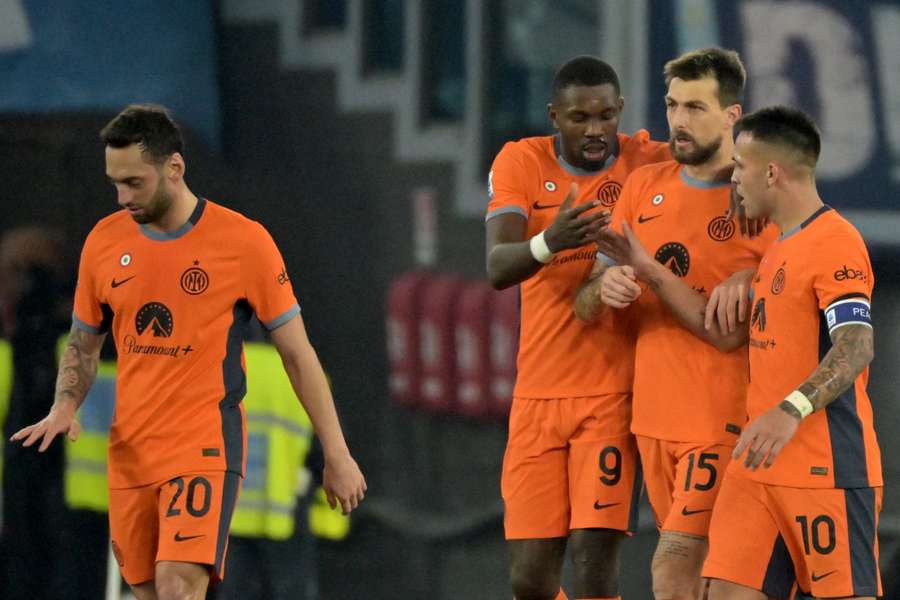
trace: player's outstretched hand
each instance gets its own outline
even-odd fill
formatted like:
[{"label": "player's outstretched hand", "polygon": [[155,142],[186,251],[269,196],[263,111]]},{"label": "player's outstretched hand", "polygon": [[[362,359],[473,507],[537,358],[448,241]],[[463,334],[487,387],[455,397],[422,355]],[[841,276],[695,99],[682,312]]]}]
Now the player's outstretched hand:
[{"label": "player's outstretched hand", "polygon": [[799,425],[799,419],[779,407],[775,406],[752,422],[743,431],[733,452],[732,459],[737,461],[746,449],[747,453],[744,463],[745,467],[755,471],[762,463],[767,469],[771,466],[783,448],[793,437]]},{"label": "player's outstretched hand", "polygon": [[77,408],[73,402],[62,401],[54,404],[47,416],[37,423],[23,428],[11,436],[10,441],[16,442],[24,439],[23,446],[29,447],[39,440],[41,441],[37,451],[44,452],[59,434],[66,433],[71,441],[76,441],[81,429],[76,417]]},{"label": "player's outstretched hand", "polygon": [[641,289],[636,280],[633,268],[629,265],[608,267],[601,277],[601,301],[608,306],[615,308],[626,308],[640,296]]},{"label": "player's outstretched hand", "polygon": [[745,322],[749,300],[749,292],[752,279],[755,274],[756,269],[747,269],[735,273],[723,281],[713,289],[706,306],[704,324],[706,330],[710,330],[715,320],[718,324],[721,334],[726,335],[735,331],[738,324]]},{"label": "player's outstretched hand", "polygon": [[639,279],[646,279],[657,265],[655,259],[649,255],[626,221],[622,223],[623,234],[618,233],[609,228],[603,229],[599,234],[597,240],[598,250],[621,265],[628,265],[632,267],[634,275]]},{"label": "player's outstretched hand", "polygon": [[602,210],[587,215],[583,214],[600,205],[599,201],[593,200],[574,206],[574,201],[578,193],[578,187],[577,183],[572,183],[568,194],[561,205],[556,218],[543,234],[549,249],[555,253],[565,249],[577,248],[585,245],[593,241],[601,229],[609,223],[610,211]]},{"label": "player's outstretched hand", "polygon": [[323,486],[329,505],[333,510],[339,503],[343,514],[348,515],[363,500],[367,486],[363,475],[354,459],[348,454],[337,459],[326,460],[323,476]]},{"label": "player's outstretched hand", "polygon": [[744,208],[741,203],[742,197],[736,192],[736,185],[732,184],[729,209],[725,215],[727,219],[736,219],[738,223],[741,235],[744,237],[754,238],[761,234],[770,221],[767,219],[748,219]]}]

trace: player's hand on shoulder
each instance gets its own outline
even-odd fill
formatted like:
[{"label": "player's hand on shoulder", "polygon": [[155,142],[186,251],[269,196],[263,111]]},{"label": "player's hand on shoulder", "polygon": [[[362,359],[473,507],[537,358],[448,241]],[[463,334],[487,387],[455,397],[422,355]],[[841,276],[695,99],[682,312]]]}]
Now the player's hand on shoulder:
[{"label": "player's hand on shoulder", "polygon": [[601,278],[601,301],[608,306],[615,308],[626,308],[640,296],[641,289],[636,280],[633,267],[626,265],[616,265],[606,269]]},{"label": "player's hand on shoulder", "polygon": [[38,452],[44,452],[59,434],[66,433],[71,441],[75,441],[80,433],[80,425],[76,418],[77,407],[73,401],[62,401],[54,404],[47,416],[37,423],[23,428],[11,436],[10,441],[16,442],[22,440],[23,447],[29,447],[40,440]]},{"label": "player's hand on shoulder", "polygon": [[346,454],[334,459],[327,459],[323,473],[323,485],[329,505],[333,509],[340,505],[343,514],[348,514],[360,504],[364,498],[367,487],[364,476],[356,462],[348,452]]},{"label": "player's hand on shoulder", "polygon": [[723,281],[712,290],[706,306],[704,323],[705,329],[710,330],[715,320],[718,324],[721,334],[726,335],[735,331],[739,323],[745,322],[749,301],[749,295],[752,279],[755,274],[756,269],[747,269],[735,273]]},{"label": "player's hand on shoulder", "polygon": [[732,459],[737,461],[746,450],[746,457],[743,462],[745,467],[755,471],[762,463],[767,468],[771,467],[777,457],[786,444],[790,441],[796,432],[800,422],[798,417],[790,414],[779,406],[775,406],[752,422],[744,429],[733,452]]},{"label": "player's hand on shoulder", "polygon": [[562,250],[581,247],[594,241],[602,228],[609,224],[610,217],[610,211],[606,210],[597,211],[589,214],[584,213],[599,206],[599,201],[595,200],[573,205],[579,189],[576,183],[572,183],[568,194],[561,205],[555,221],[545,230],[544,238],[550,250],[555,253]]}]

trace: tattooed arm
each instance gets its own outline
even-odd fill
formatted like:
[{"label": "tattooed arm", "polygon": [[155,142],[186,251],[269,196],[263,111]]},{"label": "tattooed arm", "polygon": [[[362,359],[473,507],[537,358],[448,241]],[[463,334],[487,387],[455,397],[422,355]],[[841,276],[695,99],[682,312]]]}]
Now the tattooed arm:
[{"label": "tattooed arm", "polygon": [[[853,384],[858,376],[869,364],[874,356],[873,330],[869,325],[848,324],[833,330],[831,335],[832,347],[809,378],[799,386],[798,390],[808,398],[815,410],[823,409]],[[744,430],[733,453],[733,458],[738,458],[746,448],[745,466],[754,470],[765,460],[765,466],[769,467],[783,448],[794,435],[803,417],[797,407],[788,400],[784,400],[754,421]]]},{"label": "tattooed arm", "polygon": [[802,393],[809,399],[815,410],[820,410],[829,404],[852,385],[861,372],[867,367],[874,357],[874,340],[873,329],[869,326],[857,324],[849,324],[834,330],[831,336],[832,347],[814,372],[798,389]]},{"label": "tattooed arm", "polygon": [[11,437],[11,441],[18,441],[24,439],[23,446],[28,447],[40,440],[39,452],[44,452],[58,434],[67,433],[69,438],[74,441],[77,437],[81,427],[75,418],[76,412],[84,400],[96,376],[100,353],[106,334],[91,334],[73,325],[71,330],[60,362],[56,386],[54,402],[47,417],[35,424],[23,428]]}]

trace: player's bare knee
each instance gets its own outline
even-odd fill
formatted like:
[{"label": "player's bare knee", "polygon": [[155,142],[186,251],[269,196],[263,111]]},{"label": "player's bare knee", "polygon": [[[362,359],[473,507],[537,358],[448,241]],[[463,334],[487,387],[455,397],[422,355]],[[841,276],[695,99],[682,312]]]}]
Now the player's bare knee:
[{"label": "player's bare knee", "polygon": [[510,584],[516,600],[554,600],[560,590],[560,575],[545,565],[513,563],[510,570]]},{"label": "player's bare knee", "polygon": [[157,564],[155,586],[158,600],[204,600],[208,581],[208,573],[205,567],[196,564],[168,562],[161,562]]},{"label": "player's bare knee", "polygon": [[512,590],[517,600],[554,600],[559,592],[562,563],[567,542],[566,537],[529,540],[509,540],[510,562],[510,582]]},{"label": "player's bare knee", "polygon": [[703,537],[676,532],[664,531],[661,535],[659,544],[653,558],[651,567],[655,600],[696,600],[701,597],[704,586],[701,575],[702,565],[707,552],[707,539]]},{"label": "player's bare knee", "polygon": [[130,587],[136,600],[157,600],[157,597],[153,580],[139,584],[131,584]]},{"label": "player's bare knee", "polygon": [[654,556],[652,564],[652,585],[655,600],[698,600],[703,586],[699,574],[679,567],[684,567],[671,559]]},{"label": "player's bare knee", "polygon": [[624,536],[624,532],[607,529],[580,529],[571,531],[569,542],[573,567],[573,577],[577,595],[587,597],[613,597],[618,595],[619,563],[619,549]]}]

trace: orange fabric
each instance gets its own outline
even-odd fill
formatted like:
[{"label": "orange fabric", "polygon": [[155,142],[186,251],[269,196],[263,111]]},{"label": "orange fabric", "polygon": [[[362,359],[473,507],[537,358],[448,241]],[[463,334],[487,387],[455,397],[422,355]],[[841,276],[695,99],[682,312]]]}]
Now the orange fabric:
[{"label": "orange fabric", "polygon": [[[630,391],[632,375],[632,335],[628,326],[622,319],[606,319],[589,326],[576,319],[573,312],[573,300],[578,288],[590,272],[595,259],[595,247],[591,245],[558,253],[552,262],[521,284],[521,324],[515,396],[533,398],[581,397]],[[643,130],[632,136],[618,134],[619,154],[605,171],[575,175],[560,164],[552,136],[527,138],[506,144],[494,161],[489,180],[490,200],[487,209],[487,218],[508,212],[520,214],[528,220],[528,238],[547,228],[557,216],[560,205],[568,194],[571,182],[577,182],[580,190],[575,205],[598,198],[602,205],[596,210],[613,208],[628,173],[639,166],[669,158],[667,144],[649,141],[649,134]]]},{"label": "orange fabric", "polygon": [[[749,413],[751,420],[775,406],[811,375],[830,346],[824,310],[833,302],[845,296],[872,297],[874,278],[866,247],[858,232],[835,211],[826,209],[800,229],[777,243],[766,253],[753,286],[753,316],[751,321]],[[828,406],[804,419],[794,437],[784,448],[772,467],[751,472],[735,464],[732,468],[736,474],[769,484],[816,488],[841,487],[876,487],[883,484],[880,453],[873,426],[872,408],[866,392],[868,367],[858,377],[853,387]]]},{"label": "orange fabric", "polygon": [[[746,347],[725,355],[696,337],[679,325],[653,293],[646,289],[630,311],[637,322],[634,388],[634,415],[632,431],[636,434],[663,440],[735,444],[738,430],[744,424],[748,373]],[[612,227],[621,232],[623,222],[627,222],[648,252],[670,268],[696,290],[707,293],[734,272],[756,266],[765,250],[777,236],[774,226],[769,226],[760,237],[750,240],[741,237],[733,221],[726,221],[723,217],[729,206],[730,184],[710,185],[683,177],[683,169],[676,161],[670,161],[640,168],[629,177],[613,215]]]},{"label": "orange fabric", "polygon": [[246,444],[240,400],[246,390],[241,344],[244,323],[254,311],[263,323],[273,326],[299,309],[281,257],[270,236],[261,225],[212,202],[201,200],[181,235],[173,239],[152,239],[122,210],[100,221],[88,236],[82,252],[74,312],[75,325],[97,332],[109,327],[104,315],[112,313],[111,332],[118,350],[116,408],[110,435],[109,468],[111,489],[144,485],[190,471],[227,470],[242,473]]},{"label": "orange fabric", "polygon": [[568,536],[570,529],[599,528],[633,531],[636,526],[636,512],[642,481],[634,438],[628,431],[630,416],[630,399],[627,393],[586,398],[542,399],[514,398],[510,417],[509,440],[504,458],[501,485],[505,508],[505,530],[507,539],[538,539]]},{"label": "orange fabric", "polygon": [[155,574],[155,564],[159,561],[191,562],[209,566],[212,581],[217,582],[223,578],[229,524],[237,496],[240,477],[236,474],[220,471],[192,473],[170,480],[134,488],[110,490],[110,534],[115,555],[123,577],[131,585],[153,580]]},{"label": "orange fabric", "polygon": [[881,596],[882,592],[878,562],[879,552],[876,531],[883,494],[882,488],[842,489],[809,489],[767,485],[728,475],[715,508],[710,529],[710,548],[702,573],[704,577],[720,579],[761,591],[775,597],[783,597],[795,579],[806,597],[835,598]]},{"label": "orange fabric", "polygon": [[703,536],[707,535],[711,515],[732,451],[732,446],[673,442],[638,436],[637,441],[644,473],[648,497],[655,516],[657,528],[666,531],[673,531]]}]

